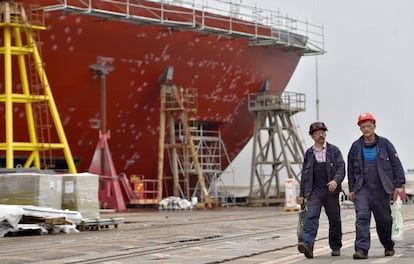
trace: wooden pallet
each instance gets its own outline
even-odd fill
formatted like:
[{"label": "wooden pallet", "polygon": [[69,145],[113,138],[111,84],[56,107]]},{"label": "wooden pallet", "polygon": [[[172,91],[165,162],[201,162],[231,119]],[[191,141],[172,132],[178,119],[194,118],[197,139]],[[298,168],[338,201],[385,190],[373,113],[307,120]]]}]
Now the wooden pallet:
[{"label": "wooden pallet", "polygon": [[20,223],[25,224],[30,224],[49,225],[60,225],[71,224],[71,222],[68,222],[64,216],[63,217],[49,218],[44,217],[32,216],[23,215],[22,220],[21,218]]},{"label": "wooden pallet", "polygon": [[77,229],[81,231],[97,231],[105,229],[108,229],[111,225],[115,228],[117,228],[119,224],[124,222],[124,218],[106,218],[104,219],[87,219],[83,220],[77,225]]}]

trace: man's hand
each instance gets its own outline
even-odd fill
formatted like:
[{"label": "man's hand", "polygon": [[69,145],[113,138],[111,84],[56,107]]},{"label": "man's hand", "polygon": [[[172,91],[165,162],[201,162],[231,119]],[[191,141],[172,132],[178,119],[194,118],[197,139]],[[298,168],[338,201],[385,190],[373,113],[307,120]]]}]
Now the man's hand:
[{"label": "man's hand", "polygon": [[355,194],[355,192],[350,192],[349,195],[349,200],[353,202],[354,202]]},{"label": "man's hand", "polygon": [[405,201],[405,187],[404,185],[400,188],[395,188],[393,194],[393,200],[395,201],[397,199],[397,195],[400,195],[400,199],[403,201]]},{"label": "man's hand", "polygon": [[328,189],[330,192],[334,192],[336,190],[338,183],[337,185],[336,181],[332,180],[329,182],[328,181],[327,187],[328,185]]},{"label": "man's hand", "polygon": [[301,204],[304,202],[304,197],[298,197],[298,203]]}]

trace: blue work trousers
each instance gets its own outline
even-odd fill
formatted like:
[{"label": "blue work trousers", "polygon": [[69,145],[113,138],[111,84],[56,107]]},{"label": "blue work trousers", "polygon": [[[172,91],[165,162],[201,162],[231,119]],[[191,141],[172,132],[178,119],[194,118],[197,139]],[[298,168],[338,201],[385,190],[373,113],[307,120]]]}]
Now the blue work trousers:
[{"label": "blue work trousers", "polygon": [[380,241],[386,250],[394,248],[394,243],[391,239],[392,221],[390,202],[391,196],[387,194],[382,186],[376,167],[375,161],[366,161],[364,180],[364,183],[361,189],[356,193],[354,203],[356,214],[356,228],[355,251],[360,251],[366,253],[369,251],[371,243],[370,233],[371,211],[375,220],[377,233]]},{"label": "blue work trousers", "polygon": [[339,199],[339,193],[332,194],[327,191],[323,194],[315,192],[312,192],[310,196],[307,200],[307,218],[306,218],[303,230],[303,241],[313,252],[314,242],[318,231],[319,225],[319,221],[322,205],[324,208],[329,221],[329,245],[332,250],[339,250],[342,246],[342,231],[340,210]]}]

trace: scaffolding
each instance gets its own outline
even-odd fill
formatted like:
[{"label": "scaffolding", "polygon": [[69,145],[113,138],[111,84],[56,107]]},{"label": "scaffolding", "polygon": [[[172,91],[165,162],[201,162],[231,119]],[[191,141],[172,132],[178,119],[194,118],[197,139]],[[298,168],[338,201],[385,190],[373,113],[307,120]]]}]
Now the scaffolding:
[{"label": "scaffolding", "polygon": [[232,1],[218,0],[149,0],[145,1],[117,0],[74,1],[64,0],[51,0],[49,1],[41,1],[39,9],[49,12],[60,10],[70,14],[86,14],[104,18],[143,24],[148,24],[166,26],[183,30],[191,30],[208,34],[224,35],[235,38],[249,39],[248,45],[255,46],[276,46],[297,51],[303,55],[324,54],[324,38],[323,27],[304,21],[287,17],[279,12],[265,9]]},{"label": "scaffolding", "polygon": [[[212,124],[204,122],[200,123],[199,122],[191,121],[190,130],[191,137],[197,152],[199,160],[198,161],[205,180],[208,195],[217,201],[226,202],[227,198],[225,193],[219,189],[219,185],[223,184],[221,178],[223,171],[222,163],[224,159],[229,164],[231,162],[217,124]],[[187,174],[194,174],[196,171],[193,163],[189,162],[189,156],[184,152],[178,152],[178,164],[180,173],[184,175]],[[188,199],[192,197],[196,197],[201,198],[203,194],[199,182],[195,185],[189,187],[184,196]],[[176,139],[185,139],[185,132],[181,123],[179,123],[176,132]]]},{"label": "scaffolding", "polygon": [[[5,141],[0,143],[0,151],[6,152],[6,168],[11,169],[15,167],[16,153],[28,153],[23,168],[35,167],[41,169],[47,169],[54,168],[52,152],[57,151],[63,151],[69,172],[76,173],[76,169],[63,128],[48,81],[41,57],[39,45],[39,30],[45,30],[43,15],[40,11],[29,12],[29,17],[22,4],[6,1],[0,3],[0,28],[3,34],[3,45],[0,49],[1,56],[4,61],[4,87],[0,96],[0,101],[3,105],[5,119]],[[17,119],[14,112],[23,111],[27,123],[28,141],[16,139],[14,135],[14,123]],[[20,77],[21,88],[16,81],[16,77]],[[56,137],[57,141],[51,141]]]},{"label": "scaffolding", "polygon": [[284,92],[281,96],[265,91],[254,94],[249,94],[249,111],[254,114],[255,118],[253,141],[251,176],[248,203],[266,205],[284,202],[281,179],[294,179],[299,182],[299,178],[304,155],[304,149],[303,144],[298,133],[294,119],[295,114],[305,110],[305,95],[298,93]]},{"label": "scaffolding", "polygon": [[[177,197],[183,197],[189,200],[196,196],[198,201],[205,204],[210,207],[219,201],[228,197],[222,197],[223,193],[219,193],[218,186],[221,182],[221,176],[223,172],[222,164],[223,160],[230,164],[230,159],[221,136],[218,123],[210,122],[201,122],[196,119],[197,105],[197,90],[193,88],[182,89],[171,83],[173,67],[169,67],[164,75],[161,90],[160,128],[159,149],[159,181],[158,186],[161,186],[165,179],[163,170],[164,160],[164,151],[167,150],[168,156],[168,160],[172,174],[173,186],[173,195]],[[162,187],[158,189],[158,199],[160,200],[163,194]]]},{"label": "scaffolding", "polygon": [[[170,156],[170,164],[172,173],[173,187],[173,195],[177,197],[186,196],[188,199],[191,195],[190,190],[195,180],[201,194],[200,201],[209,207],[211,207],[217,203],[214,199],[210,197],[200,162],[199,153],[192,134],[195,129],[195,118],[197,98],[196,90],[191,88],[186,89],[180,88],[172,83],[173,67],[168,67],[161,78],[161,97],[160,120],[159,146],[158,163],[158,200],[162,200],[163,192],[164,170],[164,153],[166,149]],[[182,132],[177,135],[177,130]],[[181,126],[181,130],[176,128]]]}]

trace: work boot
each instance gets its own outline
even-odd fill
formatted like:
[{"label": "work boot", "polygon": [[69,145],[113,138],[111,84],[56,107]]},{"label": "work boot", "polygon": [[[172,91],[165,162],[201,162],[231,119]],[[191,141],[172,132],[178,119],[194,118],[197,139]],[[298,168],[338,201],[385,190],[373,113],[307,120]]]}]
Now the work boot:
[{"label": "work boot", "polygon": [[341,254],[339,249],[337,250],[332,250],[331,252],[331,256],[340,256]]},{"label": "work boot", "polygon": [[368,257],[369,256],[365,253],[361,251],[356,251],[353,255],[353,259],[367,259]]},{"label": "work boot", "polygon": [[299,243],[298,244],[298,250],[299,252],[304,254],[306,258],[313,258],[313,253],[311,249],[306,245],[302,242],[301,242]]},{"label": "work boot", "polygon": [[395,254],[395,250],[393,249],[385,249],[384,255],[387,256],[393,256]]}]

